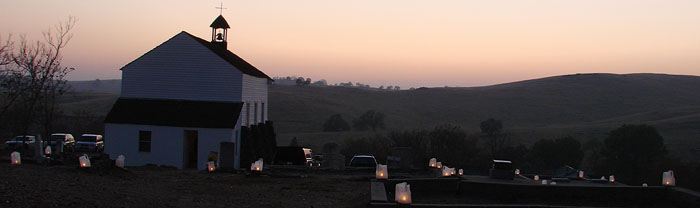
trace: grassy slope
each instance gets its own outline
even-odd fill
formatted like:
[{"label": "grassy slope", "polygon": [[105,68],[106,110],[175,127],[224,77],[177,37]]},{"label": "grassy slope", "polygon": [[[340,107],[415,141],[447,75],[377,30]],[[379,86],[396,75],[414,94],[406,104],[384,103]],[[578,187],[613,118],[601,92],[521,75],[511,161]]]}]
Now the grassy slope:
[{"label": "grassy slope", "polygon": [[[624,123],[646,123],[655,125],[665,138],[673,154],[700,160],[700,77],[653,74],[632,74],[626,75],[604,74],[582,74],[552,77],[483,87],[461,88],[437,88],[395,91],[384,91],[337,87],[304,87],[271,85],[269,95],[270,119],[276,122],[276,129],[279,133],[279,144],[287,144],[292,137],[297,137],[301,144],[310,144],[317,148],[328,140],[342,143],[343,138],[366,136],[373,132],[357,132],[327,133],[321,132],[322,124],[330,115],[340,113],[348,122],[370,109],[375,109],[387,115],[387,130],[400,130],[416,128],[425,129],[447,123],[459,125],[471,133],[477,133],[479,122],[492,117],[503,121],[505,130],[510,132],[514,141],[529,144],[537,139],[570,135],[582,140],[605,138],[606,133]],[[103,115],[107,113],[117,96],[112,94],[77,93],[68,95],[63,100],[67,105],[66,111],[84,109]],[[83,91],[102,92],[106,90],[90,89],[91,83],[81,83]],[[119,88],[109,83],[107,91]]]},{"label": "grassy slope", "polygon": [[[394,129],[431,126],[440,123],[453,123],[477,127],[479,122],[491,117],[503,120],[507,127],[538,127],[549,126],[553,124],[562,125],[587,123],[653,111],[700,106],[700,77],[638,74],[640,75],[628,75],[591,74],[554,77],[485,87],[469,88],[437,88],[401,91],[378,91],[333,87],[302,87],[272,86],[270,93],[271,118],[278,122],[288,124],[290,130],[309,132],[318,131],[324,119],[334,113],[340,113],[346,118],[352,118],[369,109],[375,109],[388,115],[388,127]],[[647,121],[654,117],[637,118]]]},{"label": "grassy slope", "polygon": [[605,138],[606,133],[624,123],[646,123],[655,125],[667,139],[670,148],[680,151],[674,153],[684,156],[700,150],[698,143],[700,136],[700,77],[651,74],[616,75],[612,74],[583,74],[552,77],[484,87],[466,88],[438,88],[397,91],[381,91],[336,87],[316,87],[272,86],[270,92],[270,118],[275,121],[278,131],[282,133],[280,139],[281,145],[296,135],[301,143],[316,143],[320,140],[340,140],[345,137],[358,135],[324,133],[320,134],[312,133],[320,131],[323,121],[332,114],[339,113],[349,122],[366,110],[374,109],[387,114],[387,128],[393,130],[417,128],[431,128],[437,125],[447,123],[460,125],[471,133],[478,132],[479,122],[491,117],[502,120],[507,131],[511,132],[515,141],[529,144],[537,139],[570,135],[583,140]]},{"label": "grassy slope", "polygon": [[101,80],[79,81],[70,81],[71,90],[78,92],[87,92],[102,93],[119,94],[121,89],[121,80],[117,79],[110,80]]}]

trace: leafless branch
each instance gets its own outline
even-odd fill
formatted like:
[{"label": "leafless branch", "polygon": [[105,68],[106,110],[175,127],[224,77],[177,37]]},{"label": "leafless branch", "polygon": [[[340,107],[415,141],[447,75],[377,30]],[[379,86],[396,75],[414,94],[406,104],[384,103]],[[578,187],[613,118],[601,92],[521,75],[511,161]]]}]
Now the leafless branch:
[{"label": "leafless branch", "polygon": [[[23,111],[21,119],[36,120],[35,116],[39,116],[46,135],[50,129],[56,109],[56,98],[65,92],[66,86],[65,76],[75,69],[62,66],[61,62],[62,58],[61,51],[73,37],[71,32],[77,21],[76,17],[69,16],[66,22],[57,25],[54,29],[43,32],[44,41],[29,41],[23,34],[17,43],[13,42],[10,35],[7,41],[0,45],[0,91],[4,99],[0,104],[0,117],[11,109]],[[21,133],[25,133],[29,127],[25,126]],[[24,122],[26,126],[31,122]]]}]

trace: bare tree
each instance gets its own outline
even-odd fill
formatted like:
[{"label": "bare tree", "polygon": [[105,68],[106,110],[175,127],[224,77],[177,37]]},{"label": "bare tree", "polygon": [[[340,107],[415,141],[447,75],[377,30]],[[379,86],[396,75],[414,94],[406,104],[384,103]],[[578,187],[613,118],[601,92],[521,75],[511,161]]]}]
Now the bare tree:
[{"label": "bare tree", "polygon": [[502,121],[491,118],[481,122],[480,127],[482,135],[488,138],[487,145],[489,148],[491,155],[494,159],[498,159],[501,155],[501,152],[506,146],[507,148],[508,138],[507,134],[503,133],[502,128]]},{"label": "bare tree", "polygon": [[13,50],[12,47],[14,44],[12,40],[12,36],[10,34],[7,39],[8,40],[3,41],[2,38],[2,36],[0,36],[0,67],[1,67],[10,63],[10,59],[11,60],[9,56],[6,56],[6,51],[10,51]]},{"label": "bare tree", "polygon": [[4,100],[1,104],[0,119],[9,111],[18,111],[20,115],[14,121],[19,122],[21,128],[19,133],[27,133],[32,123],[36,121],[42,126],[45,136],[48,135],[57,110],[56,98],[67,90],[65,76],[75,69],[61,66],[62,57],[61,53],[73,36],[71,31],[75,25],[77,18],[70,16],[67,21],[58,25],[54,28],[43,32],[43,41],[29,41],[24,34],[16,44],[10,35],[0,48],[2,53],[0,56],[0,86]]}]

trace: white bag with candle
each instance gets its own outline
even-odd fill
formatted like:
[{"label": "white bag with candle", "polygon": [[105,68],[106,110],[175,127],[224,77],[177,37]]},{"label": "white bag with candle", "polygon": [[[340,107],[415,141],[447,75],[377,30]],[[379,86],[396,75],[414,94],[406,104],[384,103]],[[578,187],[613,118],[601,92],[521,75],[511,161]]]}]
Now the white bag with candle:
[{"label": "white bag with candle", "polygon": [[79,157],[80,168],[81,167],[85,167],[83,168],[91,167],[91,165],[90,160],[86,154],[84,155]]},{"label": "white bag with candle", "polygon": [[458,173],[461,177],[463,174],[463,169],[459,169]]},{"label": "white bag with candle", "polygon": [[124,168],[125,157],[126,156],[120,155],[116,158],[115,162],[115,166],[120,168]]},{"label": "white bag with candle", "polygon": [[388,174],[387,165],[377,164],[375,173],[376,175],[376,179],[388,179]]},{"label": "white bag with candle", "polygon": [[215,163],[214,161],[211,161],[207,162],[207,169],[209,172],[213,172],[215,169]]},{"label": "white bag with candle", "polygon": [[450,168],[446,166],[443,166],[442,171],[442,176],[450,176],[451,174]]},{"label": "white bag with candle", "polygon": [[436,164],[438,169],[442,169],[443,167],[442,163],[441,162],[437,162]]},{"label": "white bag with candle", "polygon": [[21,163],[21,157],[20,153],[15,151],[11,153],[11,164],[16,165],[20,165]]},{"label": "white bag with candle", "polygon": [[431,158],[429,162],[429,167],[436,168],[437,166],[437,162],[436,158]]},{"label": "white bag with candle", "polygon": [[412,200],[411,201],[411,196],[410,185],[405,182],[401,183],[396,184],[395,189],[395,201],[400,204],[411,204]]},{"label": "white bag with candle", "polygon": [[675,176],[674,175],[672,170],[668,170],[670,171],[663,172],[663,178],[662,185],[667,186],[675,186],[676,184]]},{"label": "white bag with candle", "polygon": [[264,165],[263,160],[261,157],[257,162],[257,166],[260,172],[261,171],[262,173]]},{"label": "white bag with candle", "polygon": [[44,150],[44,154],[47,155],[51,155],[52,151],[51,146],[46,146],[46,148]]},{"label": "white bag with candle", "polygon": [[263,159],[261,158],[257,161],[255,161],[255,162],[251,164],[251,171],[255,171],[262,172],[263,168]]}]

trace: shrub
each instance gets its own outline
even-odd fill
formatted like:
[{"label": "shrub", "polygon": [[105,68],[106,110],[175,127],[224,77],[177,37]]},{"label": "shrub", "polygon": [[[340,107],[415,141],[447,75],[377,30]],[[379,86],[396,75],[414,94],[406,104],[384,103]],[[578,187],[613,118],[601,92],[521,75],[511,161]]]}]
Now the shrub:
[{"label": "shrub", "polygon": [[348,123],[344,120],[340,114],[334,114],[329,117],[325,122],[323,126],[323,131],[328,132],[335,132],[346,131],[350,130],[350,127]]}]

